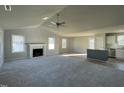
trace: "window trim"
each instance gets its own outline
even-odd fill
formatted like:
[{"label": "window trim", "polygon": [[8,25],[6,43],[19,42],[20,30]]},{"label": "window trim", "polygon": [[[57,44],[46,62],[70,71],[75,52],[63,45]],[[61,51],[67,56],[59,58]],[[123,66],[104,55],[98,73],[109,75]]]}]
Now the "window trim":
[{"label": "window trim", "polygon": [[[24,53],[25,51],[25,37],[23,35],[19,35],[13,34],[11,36],[11,51],[12,53]],[[13,36],[19,36],[23,37],[24,40],[23,45],[23,49],[24,47],[23,51],[16,51],[14,52],[13,49]]]}]

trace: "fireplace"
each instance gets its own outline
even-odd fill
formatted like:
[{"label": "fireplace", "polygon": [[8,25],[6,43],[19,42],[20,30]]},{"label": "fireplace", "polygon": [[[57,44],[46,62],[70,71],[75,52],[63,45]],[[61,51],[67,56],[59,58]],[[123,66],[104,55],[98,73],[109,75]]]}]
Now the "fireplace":
[{"label": "fireplace", "polygon": [[33,49],[33,57],[36,57],[43,56],[43,48],[39,48],[37,49]]},{"label": "fireplace", "polygon": [[30,58],[37,57],[46,56],[46,44],[38,43],[27,43],[27,56]]}]

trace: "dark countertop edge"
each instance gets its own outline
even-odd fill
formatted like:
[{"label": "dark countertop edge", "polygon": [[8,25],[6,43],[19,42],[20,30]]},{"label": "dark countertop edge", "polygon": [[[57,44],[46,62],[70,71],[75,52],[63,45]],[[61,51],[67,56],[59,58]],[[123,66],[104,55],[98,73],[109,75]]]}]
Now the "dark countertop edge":
[{"label": "dark countertop edge", "polygon": [[109,51],[106,49],[86,49],[89,50],[100,51]]}]

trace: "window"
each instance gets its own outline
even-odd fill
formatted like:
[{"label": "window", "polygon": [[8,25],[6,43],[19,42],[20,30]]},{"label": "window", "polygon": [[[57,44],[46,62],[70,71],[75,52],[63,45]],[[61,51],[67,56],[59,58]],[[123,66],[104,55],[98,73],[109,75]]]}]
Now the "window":
[{"label": "window", "polygon": [[19,35],[12,35],[12,53],[19,52],[24,52],[24,37]]},{"label": "window", "polygon": [[91,37],[89,39],[89,49],[94,49],[95,48],[94,43],[95,45],[94,40],[94,39],[95,38]]},{"label": "window", "polygon": [[117,37],[118,45],[124,45],[124,35],[120,35],[118,36]]},{"label": "window", "polygon": [[51,37],[49,37],[48,40],[48,48],[49,50],[53,50],[55,47],[55,38]]},{"label": "window", "polygon": [[63,38],[62,41],[62,48],[66,48],[67,46],[67,39]]}]

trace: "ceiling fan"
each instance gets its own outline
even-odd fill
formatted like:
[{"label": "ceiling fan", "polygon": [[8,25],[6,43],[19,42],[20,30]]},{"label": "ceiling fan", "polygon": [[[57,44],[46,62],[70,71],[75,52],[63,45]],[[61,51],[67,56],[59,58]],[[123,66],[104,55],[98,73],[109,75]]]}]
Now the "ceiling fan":
[{"label": "ceiling fan", "polygon": [[58,29],[59,27],[64,25],[65,23],[66,25],[65,21],[60,22],[60,14],[58,12],[56,16],[57,16],[57,21],[55,22],[51,22],[52,24],[57,26]]}]

